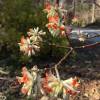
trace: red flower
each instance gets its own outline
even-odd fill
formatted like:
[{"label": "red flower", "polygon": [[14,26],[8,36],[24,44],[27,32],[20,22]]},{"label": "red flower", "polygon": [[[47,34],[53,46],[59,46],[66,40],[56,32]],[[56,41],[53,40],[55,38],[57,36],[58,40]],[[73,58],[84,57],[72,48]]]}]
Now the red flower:
[{"label": "red flower", "polygon": [[26,83],[29,81],[28,76],[27,75],[23,75],[23,77],[21,81],[21,82]]},{"label": "red flower", "polygon": [[[71,79],[69,84],[74,90],[78,88],[80,85],[80,83],[79,83],[77,78],[73,78],[75,79]],[[74,91],[70,89],[66,89],[66,95],[68,93],[72,95],[76,95],[79,91]]]},{"label": "red flower", "polygon": [[73,79],[72,84],[74,87],[79,87],[80,85],[77,80],[78,79]]},{"label": "red flower", "polygon": [[53,24],[52,27],[54,30],[57,30],[58,27],[57,24]]},{"label": "red flower", "polygon": [[27,73],[27,69],[28,68],[24,67],[22,69],[22,74],[23,76],[21,81],[24,83],[27,83],[29,80]]},{"label": "red flower", "polygon": [[73,78],[72,85],[75,86],[77,82],[75,79],[74,80]]},{"label": "red flower", "polygon": [[49,22],[54,23],[58,23],[59,19],[59,16],[57,15],[53,16],[52,16],[48,18]]},{"label": "red flower", "polygon": [[26,40],[24,36],[22,36],[21,39],[21,44],[24,44]]},{"label": "red flower", "polygon": [[60,25],[60,30],[63,31],[65,30],[65,26],[63,24],[61,27]]},{"label": "red flower", "polygon": [[30,71],[27,71],[29,70],[25,67],[23,67],[22,70],[22,77],[17,77],[18,80],[20,84],[23,83],[23,85],[21,89],[21,92],[24,94],[30,95],[32,90],[33,83],[34,82],[32,81],[36,79],[31,75]]},{"label": "red flower", "polygon": [[24,88],[22,88],[21,91],[23,94],[27,94],[28,93],[28,89]]},{"label": "red flower", "polygon": [[68,93],[72,95],[76,95],[76,92],[74,92],[70,90],[66,90],[66,93]]},{"label": "red flower", "polygon": [[47,24],[48,29],[53,27],[52,26],[49,22],[49,24]]},{"label": "red flower", "polygon": [[48,85],[48,80],[49,76],[46,72],[45,77],[43,80],[42,86],[45,92],[46,91],[48,93],[53,92],[52,87],[51,89]]},{"label": "red flower", "polygon": [[45,11],[49,13],[50,9],[51,11],[51,7],[50,3],[47,2],[45,5]]},{"label": "red flower", "polygon": [[52,92],[53,91],[52,88],[51,89],[48,85],[48,82],[45,80],[44,79],[42,86],[45,92],[46,91],[48,93]]},{"label": "red flower", "polygon": [[27,83],[29,80],[27,73],[27,69],[28,68],[24,67],[22,69],[22,74],[23,76],[21,78],[17,77],[17,79],[20,84],[23,83]]},{"label": "red flower", "polygon": [[48,29],[50,29],[50,28],[54,30],[57,30],[58,28],[57,24],[55,23],[51,23],[47,24]]}]

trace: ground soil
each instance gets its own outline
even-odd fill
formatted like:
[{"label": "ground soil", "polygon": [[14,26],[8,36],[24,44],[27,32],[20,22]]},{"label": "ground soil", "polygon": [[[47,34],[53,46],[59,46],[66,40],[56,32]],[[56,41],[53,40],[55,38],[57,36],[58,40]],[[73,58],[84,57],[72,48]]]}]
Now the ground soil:
[{"label": "ground soil", "polygon": [[[92,49],[94,51],[90,53],[90,55],[94,55],[93,57],[95,58],[91,58],[89,55],[90,58],[86,57],[88,56],[83,57],[83,55],[87,54],[85,53],[86,51],[84,53],[84,54],[81,51],[81,58],[80,56],[72,63],[67,63],[71,61],[70,60],[68,61],[66,60],[64,64],[61,65],[61,67],[59,67],[59,71],[62,79],[65,79],[76,76],[77,78],[78,76],[81,81],[80,93],[78,95],[74,96],[69,96],[69,99],[67,100],[100,100],[100,48],[97,48],[96,51]],[[7,100],[27,100],[21,96],[19,90],[20,92],[20,87],[17,82],[16,84],[15,78],[17,71],[15,71],[15,75],[12,76],[14,77],[8,77],[11,75],[4,75],[0,74],[0,97],[2,96],[6,96],[7,98]],[[47,98],[49,97],[43,97],[45,98],[41,98],[41,100],[51,100]],[[63,100],[59,98],[58,98],[55,100]],[[37,99],[33,99],[35,100],[39,100],[39,98]],[[0,99],[0,100],[4,100],[2,99]],[[89,53],[91,50],[88,52]]]}]

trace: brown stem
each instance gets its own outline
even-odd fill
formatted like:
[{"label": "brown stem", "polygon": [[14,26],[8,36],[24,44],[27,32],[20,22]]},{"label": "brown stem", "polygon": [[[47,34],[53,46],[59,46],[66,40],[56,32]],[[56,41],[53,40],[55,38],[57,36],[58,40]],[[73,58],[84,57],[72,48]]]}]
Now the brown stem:
[{"label": "brown stem", "polygon": [[[74,49],[78,49],[90,47],[98,45],[100,45],[100,42],[96,42],[96,43],[86,45],[80,46],[76,46],[72,49],[76,50]],[[72,48],[71,46],[67,46],[66,48],[66,46],[62,46],[54,44],[53,44],[46,42],[49,46],[50,45],[60,48],[63,48],[68,49]],[[86,39],[96,38],[94,37],[99,37],[100,35],[98,35],[94,36]]]},{"label": "brown stem", "polygon": [[57,66],[55,66],[55,70],[57,79],[60,80],[60,77],[59,72]]},{"label": "brown stem", "polygon": [[73,49],[72,47],[71,49],[59,62],[54,66],[59,66],[62,62],[63,61],[72,53]]},{"label": "brown stem", "polygon": [[60,80],[60,77],[59,72],[57,67],[70,55],[72,53],[73,49],[72,47],[71,49],[60,61],[56,64],[54,65],[56,66],[54,66],[57,78]]},{"label": "brown stem", "polygon": [[[72,53],[73,49],[74,48],[70,48],[70,51],[67,53],[66,54],[58,63],[53,66],[55,67],[47,68],[44,70],[50,69],[54,69],[54,68],[59,66],[68,56]],[[39,70],[42,71],[43,71],[43,69]]]},{"label": "brown stem", "polygon": [[100,42],[97,42],[92,44],[80,46],[79,47],[75,47],[75,49],[78,49],[91,47],[95,46],[100,45]]}]

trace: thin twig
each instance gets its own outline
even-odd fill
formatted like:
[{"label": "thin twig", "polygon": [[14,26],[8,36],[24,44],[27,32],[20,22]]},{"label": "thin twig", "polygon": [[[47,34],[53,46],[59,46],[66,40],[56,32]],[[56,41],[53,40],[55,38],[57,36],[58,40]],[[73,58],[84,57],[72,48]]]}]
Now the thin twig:
[{"label": "thin twig", "polygon": [[[71,47],[71,45],[66,47],[67,46],[63,46],[59,45],[53,43],[53,44],[46,41],[44,41],[42,42],[49,44],[47,45],[58,47],[56,48],[61,48],[70,49]],[[83,45],[85,46],[74,47],[75,50],[75,48],[77,49],[80,48],[78,49],[82,48],[86,48],[84,47],[88,45]],[[90,38],[100,37],[100,35],[95,35],[97,36],[93,36],[85,39],[92,39]],[[90,46],[93,45],[95,46],[96,45],[100,44],[100,42],[95,42],[97,43],[89,44]]]},{"label": "thin twig", "polygon": [[60,61],[53,66],[54,67],[48,68],[41,69],[38,71],[42,71],[41,72],[48,69],[55,69],[55,67],[58,67],[68,56],[72,53],[73,49],[72,47],[68,53],[66,53],[66,54]]},{"label": "thin twig", "polygon": [[[73,49],[72,47],[67,47],[67,49],[70,48],[70,50],[58,63],[53,66],[55,67],[47,68],[45,69],[55,69],[57,77],[60,79],[58,69],[57,68],[68,56],[72,53]],[[93,46],[100,45],[100,42],[97,42],[92,44],[80,46],[76,47],[74,47],[74,49],[78,49],[92,47]],[[54,45],[57,47],[57,46],[62,48],[66,48],[66,47],[53,44]],[[43,69],[39,70],[41,71],[45,70]]]},{"label": "thin twig", "polygon": [[100,42],[96,42],[96,43],[86,45],[75,47],[73,48],[77,49],[86,48],[95,46],[100,45]]},{"label": "thin twig", "polygon": [[[72,53],[73,49],[72,47],[67,47],[54,44],[53,43],[54,46],[62,48],[66,48],[66,49],[70,48],[71,49],[60,61],[56,64],[55,65],[54,67],[50,68],[46,68],[46,69],[50,69],[55,68],[55,66],[58,66],[63,62],[61,61],[63,61]],[[96,42],[96,43],[85,45],[81,46],[77,46],[73,48],[76,49],[86,48],[90,47],[100,45],[100,42]]]},{"label": "thin twig", "polygon": [[10,73],[8,71],[6,72],[2,70],[0,70],[0,74],[5,74],[6,75]]},{"label": "thin twig", "polygon": [[55,68],[56,76],[59,81],[60,79],[60,77],[59,72],[57,66],[53,67]]},{"label": "thin twig", "polygon": [[54,46],[60,48],[70,49],[71,47],[64,46],[58,45],[53,43],[53,44],[48,42],[44,42],[46,43],[50,46]]},{"label": "thin twig", "polygon": [[[98,45],[100,45],[100,42],[96,42],[96,43],[89,44],[87,45],[79,46],[75,46],[74,49],[78,49],[90,47]],[[51,44],[50,43],[47,45],[51,45],[59,48],[62,48],[69,49],[73,47],[60,46],[61,45]]]},{"label": "thin twig", "polygon": [[62,62],[63,61],[72,53],[73,49],[72,47],[71,49],[60,61],[56,64],[55,65],[55,66],[59,66]]},{"label": "thin twig", "polygon": [[54,66],[57,78],[60,80],[60,77],[59,72],[57,67],[70,55],[72,53],[73,49],[72,47],[71,49],[60,61],[56,64],[54,65],[56,66]]}]

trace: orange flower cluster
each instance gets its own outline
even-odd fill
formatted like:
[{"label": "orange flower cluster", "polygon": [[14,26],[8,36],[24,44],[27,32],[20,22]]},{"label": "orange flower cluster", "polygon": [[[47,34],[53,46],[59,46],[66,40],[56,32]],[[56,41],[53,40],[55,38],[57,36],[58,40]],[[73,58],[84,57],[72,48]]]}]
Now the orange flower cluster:
[{"label": "orange flower cluster", "polygon": [[[73,88],[79,88],[80,87],[80,83],[78,81],[76,77],[75,79],[71,79],[70,84]],[[72,95],[76,95],[78,93],[69,89],[66,89],[66,93],[68,93]]]},{"label": "orange flower cluster", "polygon": [[46,3],[46,5],[44,11],[47,12],[48,16],[47,14],[48,22],[50,22],[46,25],[51,33],[54,35],[54,34],[59,35],[63,35],[65,32],[65,27],[62,22],[61,19],[64,17],[60,18],[61,14],[59,17],[59,13],[57,12],[59,12],[57,8],[53,6],[50,5],[50,3]]},{"label": "orange flower cluster", "polygon": [[53,94],[57,96],[58,94],[62,92],[63,95],[70,94],[70,95],[74,95],[78,93],[80,91],[77,91],[77,88],[79,88],[80,84],[77,79],[78,78],[71,78],[67,80],[61,80],[61,81],[57,79],[54,75],[50,74],[50,76],[47,72],[46,75],[46,76],[43,80],[42,87],[45,93],[46,92],[48,94]]},{"label": "orange flower cluster", "polygon": [[46,76],[43,80],[42,86],[44,90],[44,91],[48,93],[53,92],[52,87],[51,89],[48,85],[48,83],[49,79],[48,81],[49,77],[47,73],[46,72]]},{"label": "orange flower cluster", "polygon": [[57,15],[49,17],[48,18],[49,22],[52,23],[57,23],[59,20],[59,16]]},{"label": "orange flower cluster", "polygon": [[[22,77],[20,78],[21,77],[16,77],[19,83],[22,84],[20,83],[27,84],[29,80],[27,73],[26,74],[27,70],[26,67],[23,67],[22,70]],[[27,94],[28,93],[28,89],[26,88],[22,88],[21,91],[23,94]]]},{"label": "orange flower cluster", "polygon": [[[55,77],[51,72],[48,73],[47,71],[44,78],[40,78],[40,84],[39,88],[42,94],[46,94],[48,95],[57,97],[60,93],[61,94],[64,96],[68,95],[66,94],[74,95],[80,92],[78,91],[77,90],[80,85],[80,83],[79,83],[77,78],[72,78],[65,80],[60,80]],[[23,84],[22,88],[21,89],[21,93],[25,94],[26,95],[30,96],[34,87],[32,86],[36,85],[34,83],[38,81],[37,78],[38,80],[37,75],[37,68],[38,67],[34,66],[31,71],[30,73],[25,66],[24,68],[23,66],[22,71],[22,77],[17,77],[18,82],[21,84]]]},{"label": "orange flower cluster", "polygon": [[20,51],[24,52],[23,53],[28,55],[29,56],[34,55],[38,52],[40,51],[40,42],[42,42],[43,41],[42,36],[46,34],[46,32],[43,32],[41,29],[40,32],[38,27],[33,29],[29,29],[28,33],[27,31],[27,37],[22,36],[21,38],[21,42],[19,43],[18,43],[20,47]]},{"label": "orange flower cluster", "polygon": [[28,68],[24,67],[22,69],[22,79],[18,82],[23,83],[27,83],[29,80],[27,73],[27,69]]},{"label": "orange flower cluster", "polygon": [[26,95],[30,95],[32,86],[33,84],[33,78],[25,66],[24,68],[23,66],[22,71],[22,77],[17,77],[19,76],[16,77],[19,83],[24,85],[23,86],[21,89],[21,93],[25,94]]},{"label": "orange flower cluster", "polygon": [[24,38],[26,37],[22,36],[21,39],[20,43],[18,43],[20,47],[20,52],[21,50],[24,54],[28,54],[28,56],[31,56],[29,55],[34,54],[33,48],[30,42],[30,37]]}]

